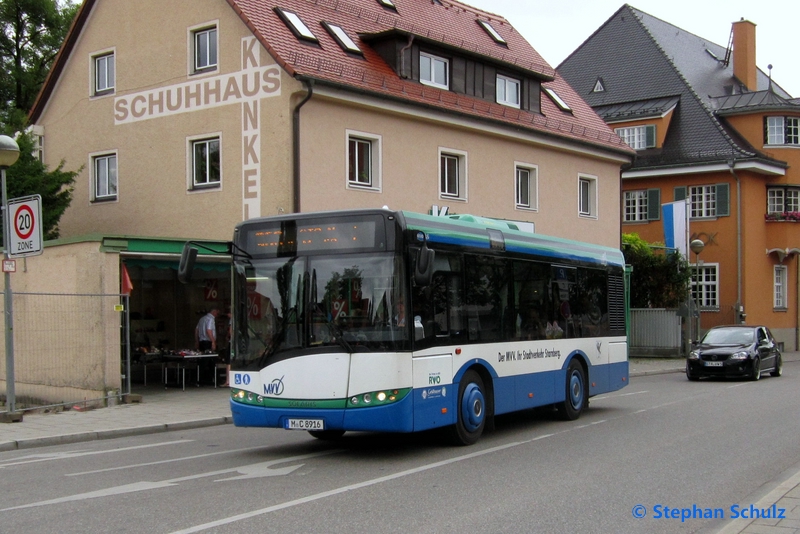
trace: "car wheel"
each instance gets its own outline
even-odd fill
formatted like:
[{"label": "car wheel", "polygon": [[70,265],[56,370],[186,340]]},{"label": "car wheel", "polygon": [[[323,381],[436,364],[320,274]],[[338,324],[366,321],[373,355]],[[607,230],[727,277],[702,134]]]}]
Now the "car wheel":
[{"label": "car wheel", "polygon": [[760,358],[756,357],[753,361],[753,365],[751,377],[751,380],[756,381],[760,379],[761,375]]},{"label": "car wheel", "polygon": [[478,373],[472,369],[465,373],[460,382],[457,400],[457,420],[452,435],[454,443],[461,445],[470,445],[475,443],[480,437],[484,429],[487,418],[483,381]]},{"label": "car wheel", "polygon": [[780,377],[782,374],[782,358],[780,354],[778,354],[775,361],[776,361],[774,369],[771,372],[771,376],[776,377]]},{"label": "car wheel", "polygon": [[574,420],[578,419],[587,403],[586,381],[583,368],[577,360],[573,359],[570,363],[567,369],[566,380],[566,397],[564,402],[558,405],[559,416],[564,420]]},{"label": "car wheel", "polygon": [[689,367],[687,363],[686,370],[686,376],[689,381],[698,381],[700,377],[691,374],[690,368]]},{"label": "car wheel", "polygon": [[321,431],[309,431],[309,434],[313,437],[325,441],[331,441],[336,440],[340,438],[344,435],[345,431],[343,430],[323,430]]}]

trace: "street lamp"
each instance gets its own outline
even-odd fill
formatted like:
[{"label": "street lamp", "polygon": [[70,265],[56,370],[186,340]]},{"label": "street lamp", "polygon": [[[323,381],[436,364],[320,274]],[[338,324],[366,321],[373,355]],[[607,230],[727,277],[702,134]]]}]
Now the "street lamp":
[{"label": "street lamp", "polygon": [[[13,338],[13,320],[12,305],[13,297],[11,287],[10,272],[4,268],[4,302],[6,369],[6,402],[9,415],[13,414],[15,410],[14,353]],[[6,180],[6,169],[15,163],[19,157],[19,146],[12,138],[0,134],[0,176],[2,183],[2,201],[3,227],[4,259],[9,259],[10,232],[9,227],[12,222],[7,213],[8,209],[8,204]]]},{"label": "street lamp", "polygon": [[690,242],[690,250],[695,253],[696,257],[695,274],[695,304],[696,306],[695,333],[696,338],[699,342],[700,334],[700,291],[701,287],[700,282],[700,268],[699,255],[704,249],[705,245],[703,241],[699,239],[695,239]]}]

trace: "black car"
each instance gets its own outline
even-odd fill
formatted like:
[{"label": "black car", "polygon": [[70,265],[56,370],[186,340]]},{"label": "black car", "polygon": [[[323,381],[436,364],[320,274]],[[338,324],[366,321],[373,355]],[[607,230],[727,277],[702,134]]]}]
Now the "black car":
[{"label": "black car", "polygon": [[702,377],[748,377],[753,380],[759,380],[763,372],[767,372],[776,377],[782,375],[782,359],[776,343],[769,329],[764,326],[733,325],[714,327],[707,331],[700,342],[690,353],[686,366],[686,375],[689,380],[695,381]]}]

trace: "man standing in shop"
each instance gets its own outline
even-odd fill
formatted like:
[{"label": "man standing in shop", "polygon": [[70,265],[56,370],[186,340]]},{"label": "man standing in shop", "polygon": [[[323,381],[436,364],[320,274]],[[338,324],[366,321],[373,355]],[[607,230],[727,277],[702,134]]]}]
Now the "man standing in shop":
[{"label": "man standing in shop", "polygon": [[196,348],[201,351],[216,350],[217,346],[216,341],[216,318],[219,314],[219,308],[213,308],[200,319],[195,330]]}]

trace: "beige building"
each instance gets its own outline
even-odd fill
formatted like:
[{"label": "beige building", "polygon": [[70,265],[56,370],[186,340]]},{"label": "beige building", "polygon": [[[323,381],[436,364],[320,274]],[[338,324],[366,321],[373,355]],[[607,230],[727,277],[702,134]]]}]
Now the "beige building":
[{"label": "beige building", "polygon": [[455,2],[422,0],[352,0],[348,2],[309,2],[305,0],[172,0],[167,10],[160,1],[86,0],[30,117],[45,141],[44,158],[51,166],[64,159],[68,168],[84,167],[75,186],[74,199],[60,224],[62,236],[72,237],[90,233],[229,239],[234,224],[244,219],[296,211],[381,206],[427,212],[435,205],[455,212],[534,222],[537,232],[619,245],[619,170],[632,153],[504,18]]},{"label": "beige building", "polygon": [[[175,239],[229,240],[235,224],[245,219],[294,212],[383,206],[420,212],[463,213],[527,222],[537,232],[618,247],[620,243],[620,169],[634,154],[504,18],[450,0],[169,0],[85,0],[30,117],[35,132],[43,138],[45,162],[52,167],[63,160],[68,169],[81,168],[71,206],[60,221],[61,236],[72,240],[91,233],[108,236],[147,236],[153,246],[132,250],[124,239],[101,249],[119,256],[133,278],[132,313],[162,320],[159,345],[181,347],[191,342],[185,323],[192,324],[202,305],[229,305],[228,280],[198,281],[195,297],[174,291]],[[190,321],[174,318],[188,305]]]}]

